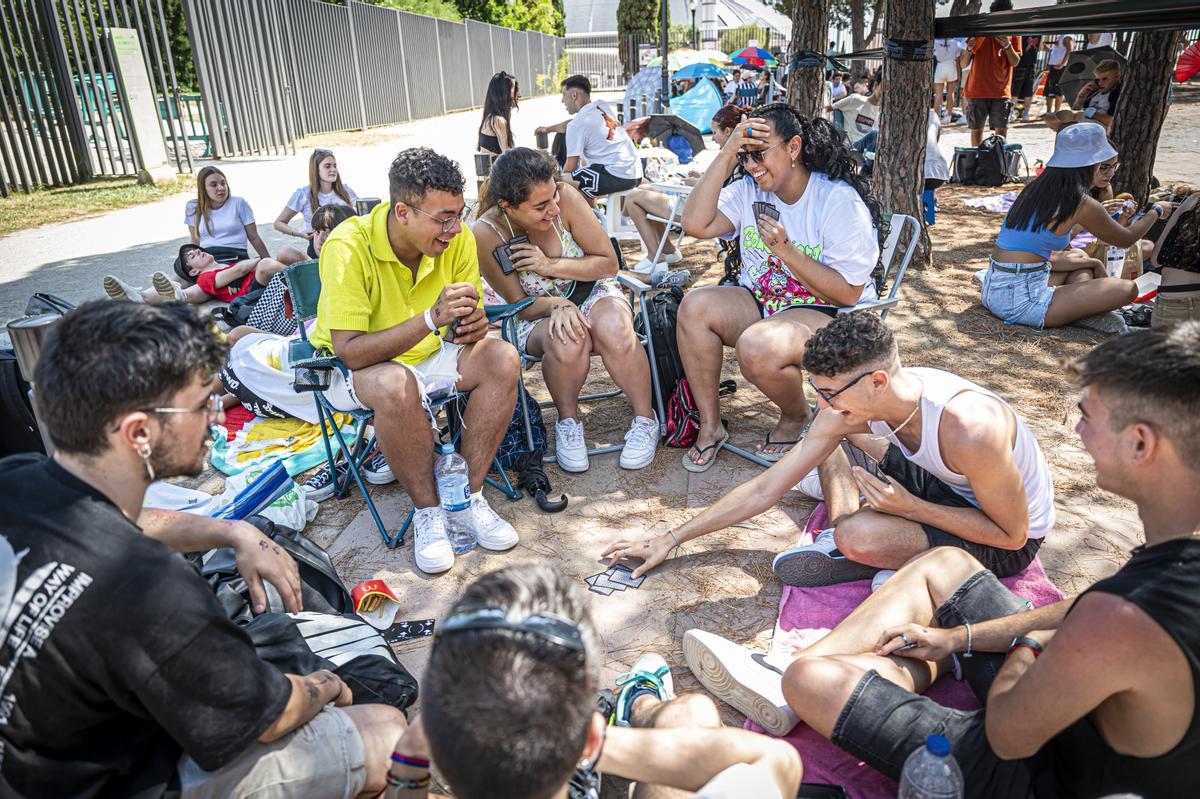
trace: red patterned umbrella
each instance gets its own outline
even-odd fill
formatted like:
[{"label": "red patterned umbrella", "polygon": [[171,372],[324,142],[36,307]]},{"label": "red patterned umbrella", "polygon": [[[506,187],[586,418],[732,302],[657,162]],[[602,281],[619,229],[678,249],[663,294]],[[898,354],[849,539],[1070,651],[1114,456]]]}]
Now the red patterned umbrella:
[{"label": "red patterned umbrella", "polygon": [[1200,40],[1186,48],[1180,56],[1174,71],[1174,76],[1177,81],[1181,82],[1186,81],[1200,72]]}]

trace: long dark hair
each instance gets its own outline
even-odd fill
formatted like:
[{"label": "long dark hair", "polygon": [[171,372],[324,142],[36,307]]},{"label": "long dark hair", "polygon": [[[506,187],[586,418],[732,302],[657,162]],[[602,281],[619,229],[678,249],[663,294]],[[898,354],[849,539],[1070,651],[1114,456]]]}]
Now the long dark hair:
[{"label": "long dark hair", "polygon": [[537,184],[558,180],[559,172],[556,162],[544,152],[525,147],[516,147],[507,150],[494,161],[489,176],[480,189],[477,219],[503,200],[514,208],[524,202]]},{"label": "long dark hair", "polygon": [[1093,166],[1070,168],[1046,167],[1041,174],[1025,186],[1008,213],[1005,223],[1010,229],[1034,231],[1058,226],[1074,215],[1085,196],[1089,195],[1093,181]]},{"label": "long dark hair", "polygon": [[509,149],[515,146],[511,127],[511,115],[512,109],[518,107],[518,102],[514,98],[514,94],[519,95],[519,85],[515,77],[502,71],[492,76],[487,88],[484,103],[482,118],[478,132],[482,134],[483,126],[494,117],[501,117],[506,122],[506,145]]}]

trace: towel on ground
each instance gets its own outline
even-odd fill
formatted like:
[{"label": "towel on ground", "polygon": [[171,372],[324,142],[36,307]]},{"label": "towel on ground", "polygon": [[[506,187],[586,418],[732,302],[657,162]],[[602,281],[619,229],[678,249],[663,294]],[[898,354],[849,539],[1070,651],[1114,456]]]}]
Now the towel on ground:
[{"label": "towel on ground", "polygon": [[[252,466],[263,466],[281,459],[289,475],[294,476],[326,462],[326,454],[319,426],[294,418],[279,419],[255,417],[253,421],[245,424],[234,434],[221,433],[217,436],[211,452],[212,466],[227,475],[235,475]],[[347,414],[334,414],[333,418],[349,442],[353,434],[353,418]],[[330,444],[335,454],[339,448],[337,436],[331,436]]]},{"label": "towel on ground", "polygon": [[991,195],[986,197],[978,198],[963,197],[964,204],[970,207],[983,209],[997,213],[1007,213],[1017,198],[1017,193],[1011,191],[996,195]]}]

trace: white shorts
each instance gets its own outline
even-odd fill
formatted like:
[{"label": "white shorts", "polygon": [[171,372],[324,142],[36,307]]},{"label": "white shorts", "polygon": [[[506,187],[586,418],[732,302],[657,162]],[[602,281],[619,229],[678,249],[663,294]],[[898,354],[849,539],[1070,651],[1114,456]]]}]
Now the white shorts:
[{"label": "white shorts", "polygon": [[[409,369],[416,377],[421,388],[423,403],[428,410],[430,400],[435,400],[453,391],[459,379],[458,362],[463,346],[455,343],[443,343],[440,348],[425,360],[415,365],[395,362]],[[335,409],[345,411],[369,409],[357,396],[354,390],[352,371],[343,372],[336,369],[332,371],[330,388],[325,392],[325,397]]]},{"label": "white shorts", "polygon": [[941,61],[937,62],[933,79],[933,84],[953,82],[958,80],[957,66],[953,60],[949,61]]}]

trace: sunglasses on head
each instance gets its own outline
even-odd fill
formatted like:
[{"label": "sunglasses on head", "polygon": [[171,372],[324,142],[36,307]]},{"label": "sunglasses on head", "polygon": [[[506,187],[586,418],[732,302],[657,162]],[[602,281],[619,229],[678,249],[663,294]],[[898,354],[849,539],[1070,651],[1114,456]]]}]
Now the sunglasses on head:
[{"label": "sunglasses on head", "polygon": [[581,632],[573,622],[555,614],[545,613],[532,614],[519,622],[512,622],[507,617],[507,611],[497,607],[486,606],[462,608],[443,621],[435,636],[435,640],[456,632],[497,630],[531,635],[575,653],[581,658],[586,654]]},{"label": "sunglasses on head", "polygon": [[761,150],[749,151],[744,150],[736,152],[736,158],[739,164],[744,167],[749,161],[758,164],[762,164],[765,159],[765,153],[779,146],[783,143],[781,142]]}]

